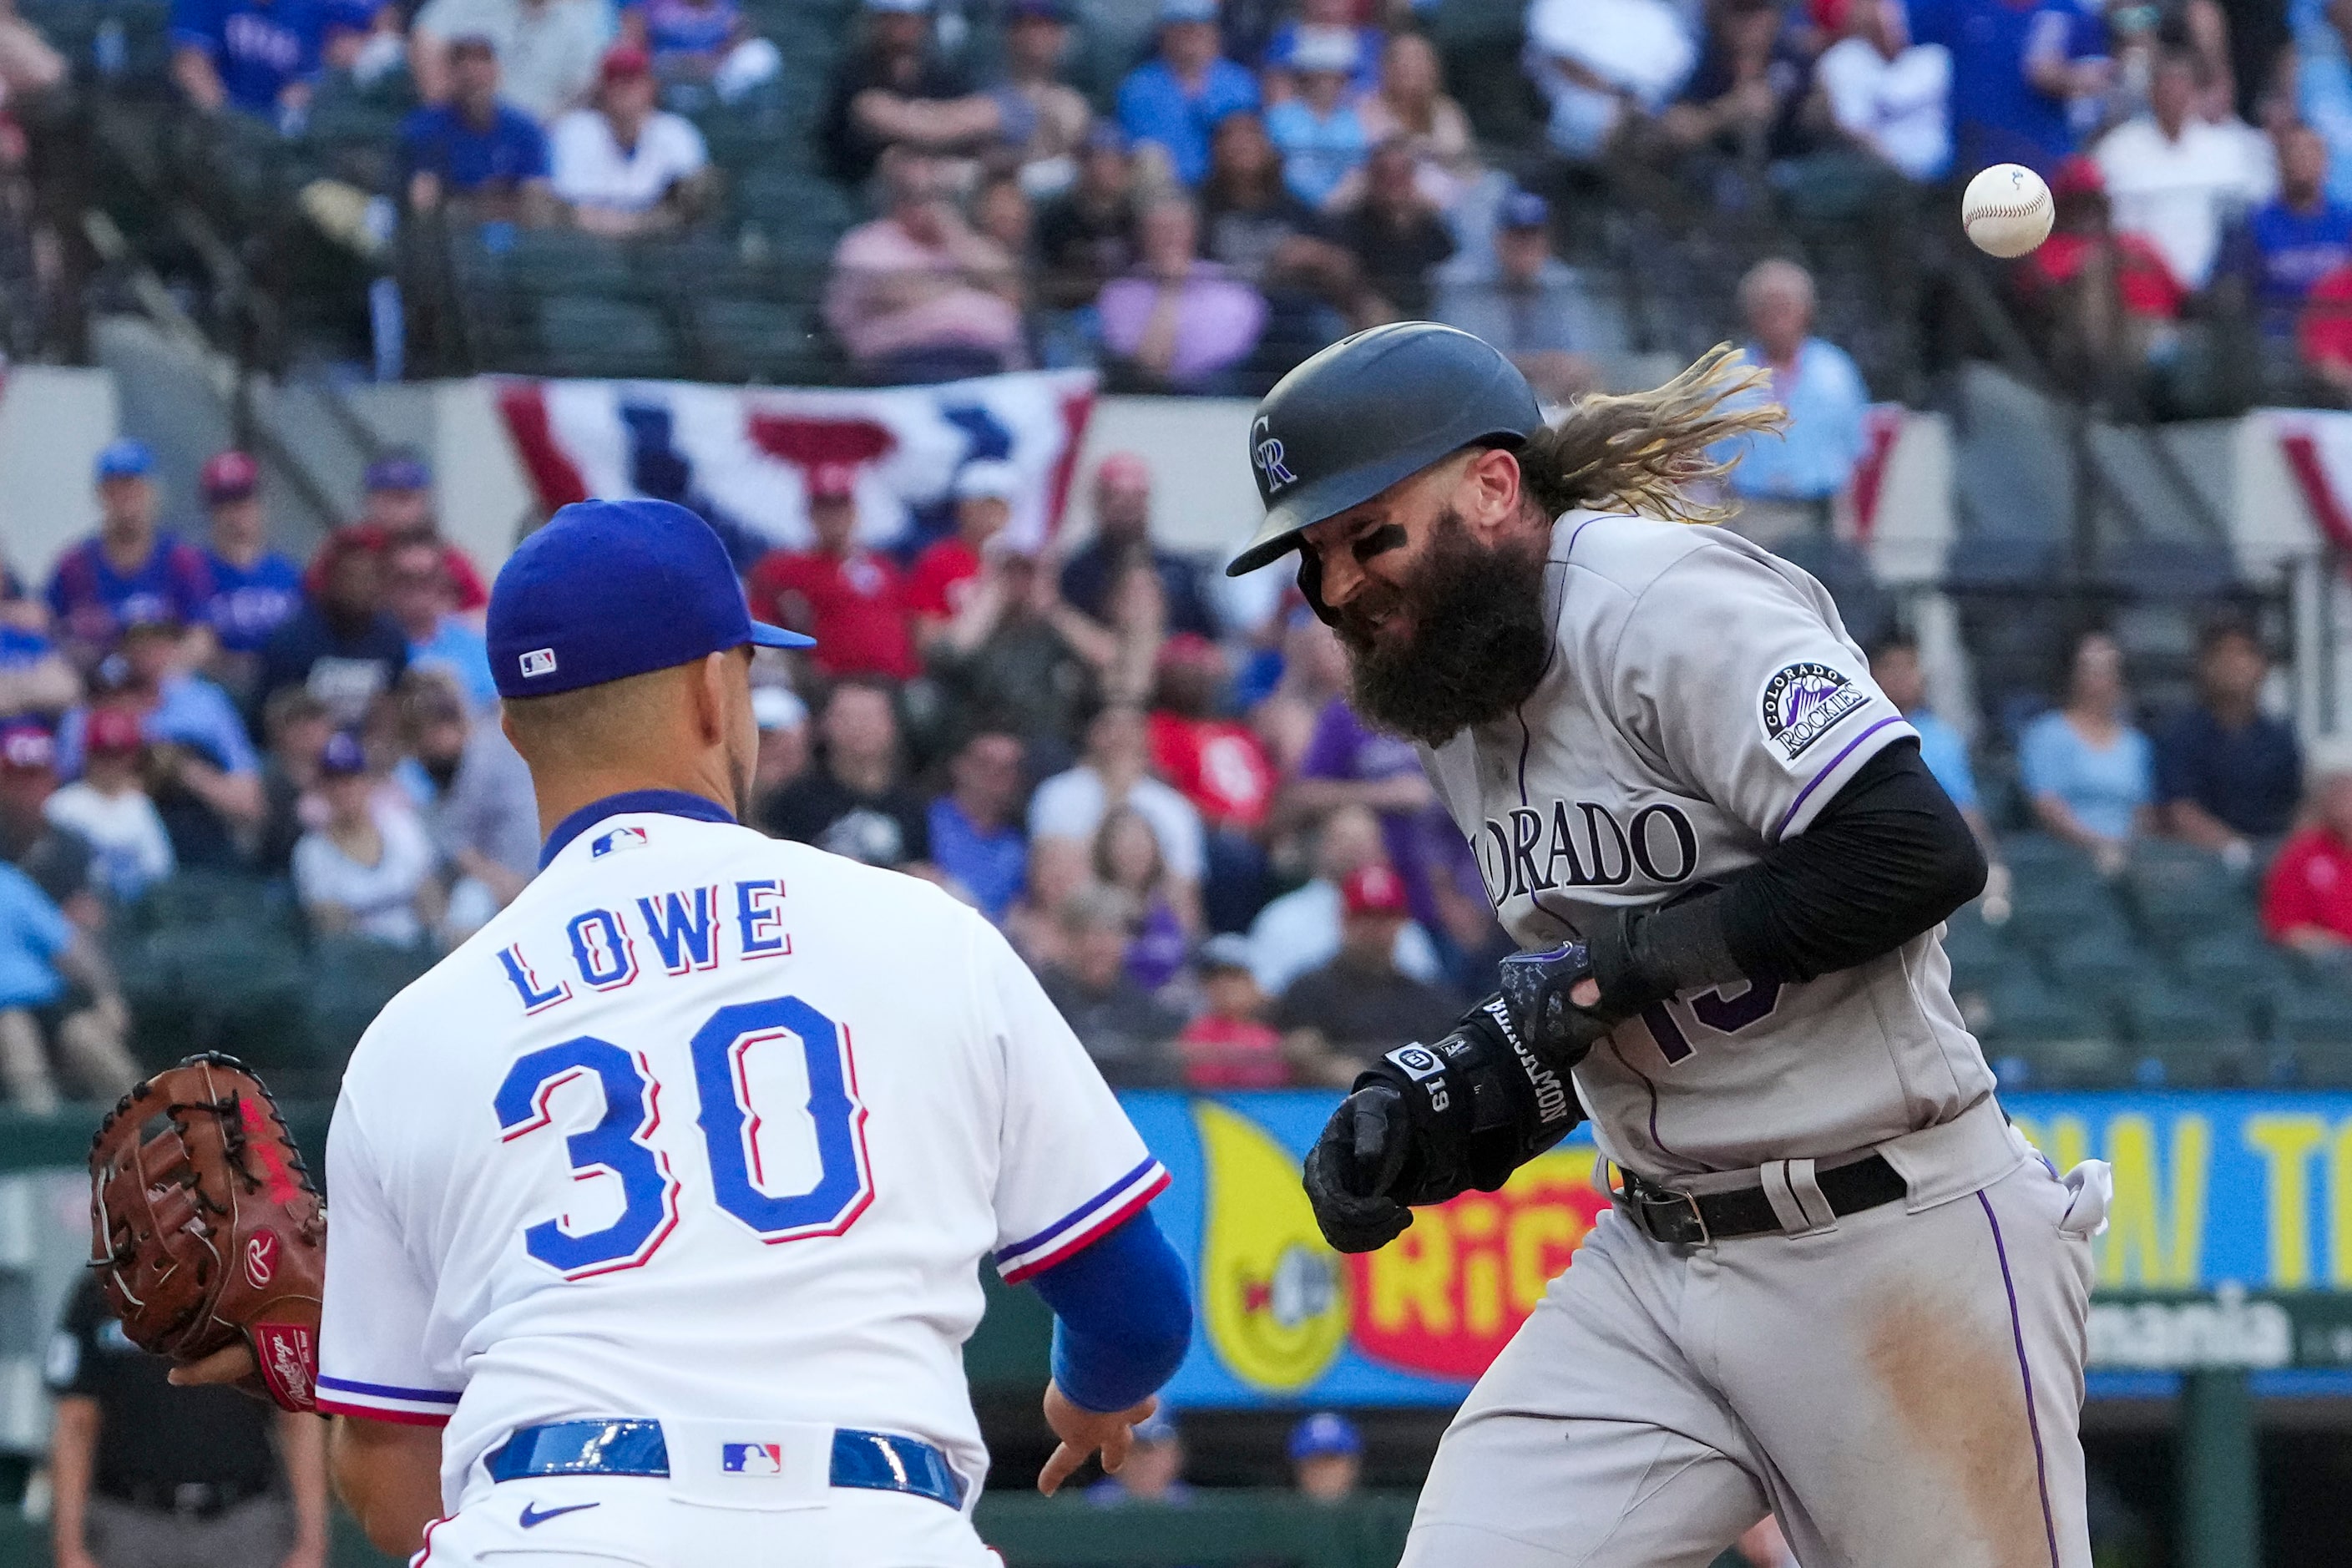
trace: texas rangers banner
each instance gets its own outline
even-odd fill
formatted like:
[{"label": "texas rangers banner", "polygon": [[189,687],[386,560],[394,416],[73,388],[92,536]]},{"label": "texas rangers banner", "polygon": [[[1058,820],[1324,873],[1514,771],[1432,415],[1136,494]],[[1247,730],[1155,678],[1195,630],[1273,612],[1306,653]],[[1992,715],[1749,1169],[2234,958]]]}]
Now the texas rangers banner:
[{"label": "texas rangers banner", "polygon": [[734,548],[806,544],[810,479],[822,469],[852,476],[864,541],[885,545],[913,528],[943,531],[956,476],[969,463],[1001,459],[1019,475],[1006,542],[1034,551],[1048,541],[1059,523],[1097,391],[1090,371],[1007,374],[923,387],[807,390],[743,388],[657,382],[498,380],[496,399],[540,500],[549,510],[580,499],[647,497],[683,503],[710,520]]},{"label": "texas rangers banner", "polygon": [[[1129,1114],[1173,1181],[1152,1212],[1194,1272],[1197,1327],[1192,1352],[1166,1394],[1176,1407],[1454,1405],[1530,1311],[1606,1205],[1587,1129],[1517,1173],[1504,1188],[1418,1212],[1413,1226],[1379,1253],[1342,1258],[1322,1243],[1299,1183],[1299,1163],[1334,1104],[1328,1093],[1292,1091],[1191,1099],[1164,1093],[1122,1096]],[[2352,1394],[2352,1093],[2231,1092],[2021,1094],[2003,1100],[2015,1122],[2061,1171],[2093,1155],[2112,1163],[2116,1184],[2109,1230],[2096,1244],[2098,1284],[2090,1329],[2093,1395],[2145,1392],[2144,1382],[2202,1365],[2252,1369],[2260,1393]]]}]

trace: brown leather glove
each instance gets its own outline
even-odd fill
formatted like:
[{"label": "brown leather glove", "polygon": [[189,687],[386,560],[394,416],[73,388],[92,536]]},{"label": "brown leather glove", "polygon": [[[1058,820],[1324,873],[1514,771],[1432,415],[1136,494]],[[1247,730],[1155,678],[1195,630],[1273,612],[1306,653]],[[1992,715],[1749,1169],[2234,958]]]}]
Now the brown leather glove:
[{"label": "brown leather glove", "polygon": [[257,1369],[241,1386],[291,1411],[313,1412],[326,1226],[324,1205],[265,1085],[233,1057],[205,1052],[133,1087],[98,1130],[91,1147],[93,1268],[100,1270],[108,1302],[133,1343],[185,1365],[244,1340]]}]

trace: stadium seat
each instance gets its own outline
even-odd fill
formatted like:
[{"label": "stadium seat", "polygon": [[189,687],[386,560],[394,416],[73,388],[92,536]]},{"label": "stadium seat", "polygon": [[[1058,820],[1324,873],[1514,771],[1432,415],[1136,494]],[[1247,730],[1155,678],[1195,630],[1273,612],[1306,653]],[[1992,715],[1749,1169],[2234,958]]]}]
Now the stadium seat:
[{"label": "stadium seat", "polygon": [[2060,990],[2088,999],[2109,999],[2136,985],[2146,983],[2150,973],[2140,948],[2122,928],[2093,921],[2071,935],[2062,937],[2047,952],[2047,973]]},{"label": "stadium seat", "polygon": [[549,295],[539,301],[538,327],[549,374],[591,377],[660,376],[677,374],[677,348],[661,312],[640,300],[568,292]]},{"label": "stadium seat", "polygon": [[2104,1012],[2051,990],[2022,967],[1986,992],[1980,1029],[1988,1055],[2011,1063],[2017,1077],[2038,1087],[2060,1087],[2115,1081],[2122,1074],[2125,1059]]},{"label": "stadium seat", "polygon": [[2168,949],[2223,929],[2251,928],[2252,912],[2246,882],[2231,873],[2215,855],[2187,846],[2152,840],[2136,847],[2122,888],[2140,931]]},{"label": "stadium seat", "polygon": [[2189,988],[2145,973],[2117,994],[2118,1008],[2143,1065],[2155,1064],[2157,1080],[2169,1087],[2190,1087],[2247,1080],[2253,1053],[2245,1015]]},{"label": "stadium seat", "polygon": [[347,936],[315,939],[310,951],[310,977],[303,1009],[313,1053],[341,1062],[390,998],[431,966],[431,953]]}]

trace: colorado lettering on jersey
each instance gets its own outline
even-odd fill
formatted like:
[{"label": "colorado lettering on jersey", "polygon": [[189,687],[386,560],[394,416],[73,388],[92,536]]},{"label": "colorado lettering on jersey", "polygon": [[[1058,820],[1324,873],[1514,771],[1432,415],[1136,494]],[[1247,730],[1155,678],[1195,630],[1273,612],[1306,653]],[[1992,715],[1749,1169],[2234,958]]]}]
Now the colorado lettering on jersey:
[{"label": "colorado lettering on jersey", "polygon": [[1674,885],[1689,879],[1696,867],[1697,843],[1694,826],[1680,806],[1664,801],[1640,807],[1624,825],[1601,803],[1555,800],[1547,810],[1528,805],[1511,809],[1506,818],[1486,818],[1475,846],[1483,879],[1492,904],[1499,910],[1510,899],[1562,888],[1623,886],[1640,875],[1653,885]]},{"label": "colorado lettering on jersey", "polygon": [[[542,979],[525,942],[511,943],[495,952],[504,978],[530,1016],[573,999],[574,983],[599,993],[622,989],[638,979],[637,940],[642,934],[669,975],[714,971],[724,956],[724,932],[732,926],[736,958],[746,961],[790,954],[791,935],[782,929],[782,883],[773,878],[738,880],[730,900],[719,883],[636,898],[630,908],[595,908],[573,915],[562,926],[563,958],[542,956],[552,982]],[[549,942],[548,953],[557,952],[558,942]]]}]

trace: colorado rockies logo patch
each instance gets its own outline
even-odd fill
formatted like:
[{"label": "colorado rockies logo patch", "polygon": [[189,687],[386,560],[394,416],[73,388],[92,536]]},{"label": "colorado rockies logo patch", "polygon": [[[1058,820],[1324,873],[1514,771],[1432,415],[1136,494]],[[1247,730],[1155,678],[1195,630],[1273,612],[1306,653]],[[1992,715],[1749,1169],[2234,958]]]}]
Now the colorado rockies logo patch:
[{"label": "colorado rockies logo patch", "polygon": [[1281,440],[1271,434],[1270,420],[1261,416],[1255,422],[1252,433],[1252,447],[1253,462],[1265,476],[1266,494],[1270,497],[1286,486],[1296,482],[1296,476],[1286,466],[1285,447]]},{"label": "colorado rockies logo patch", "polygon": [[1867,703],[1868,695],[1837,669],[1808,661],[1786,667],[1772,676],[1762,691],[1760,717],[1765,736],[1779,747],[1791,763],[1843,718]]}]

